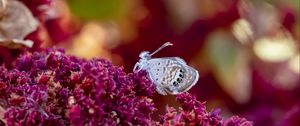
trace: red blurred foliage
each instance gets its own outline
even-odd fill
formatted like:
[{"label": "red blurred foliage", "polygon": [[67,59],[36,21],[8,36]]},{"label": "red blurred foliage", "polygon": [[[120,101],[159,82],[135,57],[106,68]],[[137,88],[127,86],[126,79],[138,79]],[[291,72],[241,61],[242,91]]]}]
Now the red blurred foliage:
[{"label": "red blurred foliage", "polygon": [[127,43],[116,48],[114,52],[121,55],[121,57],[127,57],[124,60],[124,64],[127,71],[131,71],[136,61],[138,61],[138,56],[141,51],[146,50],[152,50],[161,45],[167,41],[171,41],[175,46],[159,53],[158,56],[176,56],[181,57],[188,62],[191,60],[202,47],[208,34],[212,31],[221,28],[225,28],[230,26],[235,20],[239,18],[238,10],[237,6],[238,0],[234,0],[230,6],[226,11],[217,13],[214,17],[211,18],[199,19],[190,25],[183,33],[178,35],[171,27],[167,18],[169,14],[166,9],[164,2],[159,0],[148,1],[144,0],[144,6],[148,11],[147,17],[143,20],[137,23],[138,35],[135,39]]}]

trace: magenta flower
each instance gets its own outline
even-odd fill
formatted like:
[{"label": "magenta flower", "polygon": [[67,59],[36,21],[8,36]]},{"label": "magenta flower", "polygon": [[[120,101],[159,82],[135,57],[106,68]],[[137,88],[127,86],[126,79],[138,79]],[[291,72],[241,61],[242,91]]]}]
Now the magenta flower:
[{"label": "magenta flower", "polygon": [[161,121],[160,123],[165,126],[169,126],[173,125],[180,126],[190,125],[195,126],[193,125],[200,126],[251,126],[254,124],[253,123],[243,118],[239,118],[238,116],[234,116],[228,119],[227,120],[222,118],[220,114],[221,110],[220,109],[216,109],[210,112],[207,112],[206,109],[205,104],[200,102],[196,100],[196,97],[188,93],[183,93],[177,96],[177,101],[181,103],[181,107],[177,110],[172,107],[167,107],[167,112],[163,117],[162,115]]},{"label": "magenta flower", "polygon": [[114,66],[110,62],[100,59],[95,59],[88,61],[64,54],[64,50],[50,49],[45,51],[25,54],[17,59],[13,69],[9,70],[3,66],[0,69],[0,105],[5,110],[3,114],[2,122],[9,126],[18,125],[23,126],[46,125],[56,125],[60,126],[69,125],[88,125],[92,126],[97,125],[172,125],[176,124],[215,125],[238,125],[243,124],[248,125],[252,125],[252,123],[244,119],[237,117],[233,117],[228,120],[223,120],[220,115],[220,110],[211,111],[206,113],[204,103],[197,101],[195,97],[187,93],[184,93],[177,96],[177,100],[181,103],[182,107],[178,111],[171,107],[167,107],[167,113],[163,115],[161,121],[157,121],[152,118],[153,113],[156,109],[152,97],[155,92],[155,86],[147,77],[147,73],[143,71],[136,73],[126,74],[121,67]]}]

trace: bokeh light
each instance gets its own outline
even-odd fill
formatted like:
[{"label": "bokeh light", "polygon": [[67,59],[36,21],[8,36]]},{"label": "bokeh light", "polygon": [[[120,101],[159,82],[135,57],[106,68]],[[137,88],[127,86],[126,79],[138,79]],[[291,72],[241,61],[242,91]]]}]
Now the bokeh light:
[{"label": "bokeh light", "polygon": [[[153,58],[168,57],[179,57],[185,60],[188,64],[199,71],[200,77],[196,85],[188,91],[200,101],[206,101],[207,109],[221,108],[223,116],[227,117],[237,115],[252,121],[258,126],[287,126],[291,125],[300,126],[299,116],[300,110],[300,16],[299,0],[229,0],[225,1],[215,0],[129,0],[125,1],[119,0],[15,0],[20,4],[14,7],[19,8],[25,7],[20,11],[8,9],[10,13],[6,15],[1,15],[3,5],[3,0],[0,9],[0,66],[8,70],[13,69],[20,56],[50,48],[57,50],[62,47],[67,54],[89,60],[97,58],[102,58],[111,61],[113,65],[120,66],[127,74],[132,73],[133,66],[139,59],[139,53],[143,51],[154,51],[165,42],[171,41],[175,46],[166,48],[155,54]],[[153,102],[158,110],[154,112],[153,118],[159,120],[161,114],[166,112],[166,106],[181,106],[172,95],[163,96],[156,93],[153,97]],[[0,120],[2,119],[3,107],[0,99]],[[19,16],[14,15],[24,13],[21,21]],[[70,97],[69,102],[73,103],[74,97]],[[1,82],[6,79],[0,79],[0,90],[2,89]],[[94,113],[95,109],[89,109],[89,113]]]}]

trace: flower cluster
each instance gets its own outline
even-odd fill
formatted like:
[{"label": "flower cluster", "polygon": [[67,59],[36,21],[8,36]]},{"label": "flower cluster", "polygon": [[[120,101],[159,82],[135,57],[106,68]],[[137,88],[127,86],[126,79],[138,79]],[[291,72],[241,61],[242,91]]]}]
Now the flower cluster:
[{"label": "flower cluster", "polygon": [[160,123],[165,126],[175,125],[178,126],[192,125],[203,126],[251,126],[254,124],[251,122],[246,120],[246,119],[238,117],[239,116],[234,116],[228,119],[227,120],[222,118],[220,114],[221,110],[220,109],[216,109],[210,112],[207,112],[205,107],[205,103],[202,103],[196,100],[196,97],[188,93],[182,93],[177,96],[177,101],[182,104],[181,105],[181,109],[180,107],[178,111],[172,107],[167,107],[167,113],[163,116],[161,117],[161,121]]},{"label": "flower cluster", "polygon": [[113,65],[108,61],[100,59],[94,59],[89,61],[64,54],[64,50],[54,49],[51,49],[40,52],[30,53],[25,54],[17,59],[16,63],[13,65],[13,69],[9,70],[3,66],[0,69],[0,107],[5,111],[0,113],[1,121],[9,126],[18,125],[26,126],[41,125],[56,125],[60,126],[69,125],[76,125],[80,126],[85,125],[173,125],[181,124],[198,125],[252,125],[247,120],[232,116],[229,120],[223,121],[218,112],[220,111],[206,112],[204,104],[196,100],[195,97],[187,93],[178,95],[177,100],[182,104],[182,108],[178,112],[172,107],[167,107],[167,113],[162,116],[160,123],[152,118],[153,113],[156,109],[152,99],[155,89],[154,85],[147,77],[147,73],[143,71],[127,74],[119,67]]},{"label": "flower cluster", "polygon": [[1,106],[6,110],[4,114],[4,119],[7,125],[83,125],[87,124],[92,125],[103,125],[107,124],[114,125],[120,124],[125,125],[151,124],[151,120],[150,116],[155,109],[152,101],[148,97],[154,93],[154,86],[146,77],[144,72],[125,75],[121,68],[114,66],[109,62],[98,59],[87,61],[70,56],[65,55],[63,51],[57,50],[51,51],[47,51],[33,54],[29,53],[19,58],[13,70],[7,70],[1,66],[0,80],[1,94]]}]

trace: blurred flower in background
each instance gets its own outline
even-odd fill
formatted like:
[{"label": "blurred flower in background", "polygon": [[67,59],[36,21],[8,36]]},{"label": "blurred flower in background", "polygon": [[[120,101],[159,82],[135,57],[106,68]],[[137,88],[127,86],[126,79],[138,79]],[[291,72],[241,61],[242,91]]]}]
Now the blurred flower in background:
[{"label": "blurred flower in background", "polygon": [[[131,72],[134,65],[138,60],[139,53],[146,50],[152,51],[167,41],[173,42],[174,46],[163,50],[153,57],[174,56],[181,57],[194,67],[200,71],[200,80],[189,92],[202,101],[207,101],[207,109],[221,108],[223,116],[239,115],[253,121],[255,125],[265,126],[270,125],[286,126],[291,125],[300,125],[299,115],[300,105],[300,40],[299,0],[270,0],[266,1],[254,0],[230,0],[226,1],[212,0],[188,0],[184,1],[178,0],[129,0],[125,1],[117,0],[21,0],[31,13],[37,23],[35,31],[23,37],[17,36],[18,39],[32,41],[32,47],[21,43],[22,46],[14,46],[21,44],[14,41],[0,45],[0,63],[4,63],[8,68],[15,63],[16,57],[26,51],[36,51],[48,47],[61,47],[65,49],[67,54],[71,54],[83,58],[88,59],[99,57],[111,60],[114,65],[123,66],[126,72]],[[173,96],[165,96],[155,95],[154,102],[158,109],[156,115],[164,113],[166,105],[175,106],[180,106]],[[168,112],[173,113],[171,107]],[[0,27],[2,36],[2,27]]]}]

